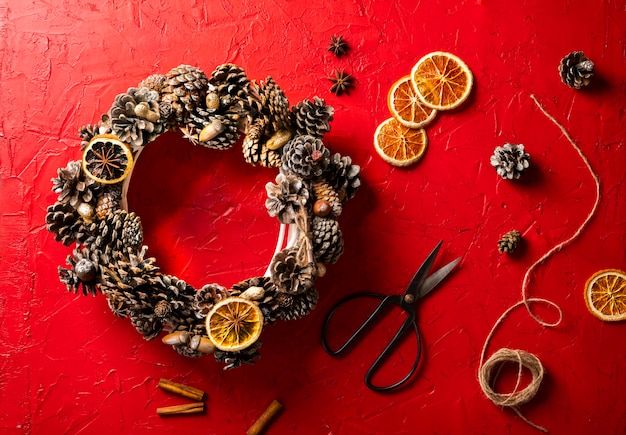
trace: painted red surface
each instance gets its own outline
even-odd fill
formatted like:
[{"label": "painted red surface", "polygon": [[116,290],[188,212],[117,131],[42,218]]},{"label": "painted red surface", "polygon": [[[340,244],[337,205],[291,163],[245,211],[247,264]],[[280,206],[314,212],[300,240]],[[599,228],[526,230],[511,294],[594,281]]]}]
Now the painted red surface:
[{"label": "painted red surface", "polygon": [[[626,17],[622,1],[343,1],[153,1],[19,0],[0,4],[0,432],[4,433],[243,433],[275,397],[286,407],[268,433],[329,434],[538,434],[512,412],[495,407],[483,394],[476,379],[481,349],[491,327],[504,310],[521,298],[521,280],[527,268],[552,247],[576,232],[594,203],[595,185],[580,157],[556,126],[541,113],[529,96],[534,95],[578,143],[601,181],[601,201],[596,215],[577,240],[537,268],[530,281],[529,295],[551,299],[563,309],[563,322],[556,328],[542,328],[523,310],[515,311],[498,330],[488,352],[504,346],[526,350],[539,356],[548,373],[536,399],[521,409],[525,416],[556,434],[609,434],[626,432],[626,324],[606,324],[589,315],[582,296],[585,280],[600,268],[626,268],[624,251],[626,228],[626,151],[624,139]],[[210,71],[224,61],[238,63],[253,80],[273,76],[293,104],[306,97],[321,96],[337,110],[326,144],[334,151],[350,155],[362,168],[363,186],[340,219],[347,247],[344,255],[317,284],[322,298],[316,310],[304,319],[265,328],[259,363],[226,372],[211,358],[185,359],[157,340],[145,342],[127,320],[114,317],[103,299],[67,294],[55,271],[71,250],[56,243],[44,227],[45,208],[54,201],[50,180],[58,168],[81,156],[76,131],[108,110],[115,96],[154,72],[164,73],[183,62]],[[143,218],[145,242],[163,270],[197,286],[214,281],[226,286],[264,271],[276,241],[277,223],[264,211],[264,185],[275,172],[246,166],[238,150],[219,152],[192,146],[172,134],[150,145],[138,162],[130,194],[131,207]],[[323,317],[334,302],[352,292],[368,289],[389,293],[402,289],[423,257],[440,238],[444,240],[441,262],[464,256],[458,271],[418,308],[425,350],[419,374],[407,388],[390,394],[371,393],[362,382],[363,374],[395,325],[378,329],[344,358],[332,358],[323,351],[319,336]],[[428,130],[431,145],[421,163],[407,170],[390,167],[375,154],[371,140],[376,126],[389,116],[385,93],[396,79],[406,74],[421,56],[433,50],[451,51],[466,61],[476,77],[472,98],[458,111],[442,114]],[[160,378],[173,379],[208,391],[206,415],[160,419],[154,409],[184,402],[155,388]],[[506,141],[526,144],[533,167],[520,182],[501,181],[488,162],[494,148]],[[556,68],[562,56],[581,49],[596,63],[597,76],[590,88],[576,92],[561,83]],[[334,97],[326,78],[336,68],[353,73],[357,86],[349,96]],[[500,256],[495,246],[501,234],[515,228],[524,233],[525,245],[513,256]],[[348,56],[337,60],[325,49],[332,34],[342,34],[352,46]],[[400,359],[412,359],[410,342],[399,349]]]}]

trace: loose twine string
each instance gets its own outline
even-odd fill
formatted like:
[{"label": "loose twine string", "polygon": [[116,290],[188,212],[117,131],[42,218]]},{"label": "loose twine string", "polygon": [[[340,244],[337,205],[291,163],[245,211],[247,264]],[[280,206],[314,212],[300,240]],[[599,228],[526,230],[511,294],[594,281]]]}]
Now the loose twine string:
[{"label": "loose twine string", "polygon": [[[579,237],[595,214],[600,202],[600,180],[593,170],[588,160],[567,131],[554,117],[547,112],[534,95],[529,96],[545,116],[557,126],[579,155],[595,181],[596,189],[596,196],[594,204],[586,218],[575,233],[569,238],[553,247],[528,268],[523,278],[521,292],[522,300],[508,308],[494,324],[485,341],[482,349],[478,373],[478,380],[484,394],[496,405],[512,409],[520,418],[533,427],[547,433],[547,429],[532,422],[521,413],[518,407],[531,401],[535,396],[543,379],[544,369],[538,357],[523,350],[515,350],[504,348],[497,350],[490,358],[485,361],[488,346],[497,329],[510,313],[519,307],[524,306],[532,319],[544,327],[555,327],[562,322],[562,310],[555,302],[542,298],[528,298],[528,286],[531,275],[537,267],[543,263],[550,257]],[[497,380],[501,367],[508,362],[518,364],[518,370],[516,384],[512,392],[508,393],[496,393],[492,386]],[[558,312],[558,319],[554,322],[548,322],[542,319],[532,311],[531,304],[543,304],[553,308]],[[533,380],[524,388],[519,390],[523,368],[529,369]]]}]

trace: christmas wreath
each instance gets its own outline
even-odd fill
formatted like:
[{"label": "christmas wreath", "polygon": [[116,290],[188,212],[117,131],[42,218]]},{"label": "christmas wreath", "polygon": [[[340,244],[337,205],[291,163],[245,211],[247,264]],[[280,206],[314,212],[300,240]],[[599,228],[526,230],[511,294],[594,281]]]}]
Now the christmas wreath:
[{"label": "christmas wreath", "polygon": [[[359,166],[352,164],[351,158],[330,151],[321,140],[329,130],[334,111],[322,98],[306,99],[291,107],[284,93],[270,76],[262,82],[250,81],[242,68],[232,64],[222,64],[209,76],[194,66],[181,65],[164,74],[154,74],[116,97],[112,106],[97,124],[83,126],[80,130],[82,160],[72,161],[51,180],[58,199],[47,209],[46,226],[59,242],[76,247],[66,260],[69,267],[59,267],[59,277],[70,292],[88,295],[104,294],[113,313],[130,319],[134,327],[149,341],[166,331],[163,341],[184,356],[197,357],[211,353],[229,369],[258,359],[262,326],[276,321],[296,319],[310,313],[319,299],[314,280],[325,272],[324,263],[335,263],[343,251],[343,239],[337,220],[346,201],[353,197],[360,184]],[[144,247],[141,220],[126,206],[126,194],[133,165],[142,149],[164,132],[178,129],[193,144],[219,150],[231,148],[243,133],[242,147],[245,160],[250,164],[279,168],[275,183],[268,182],[266,206],[269,215],[278,219],[281,225],[275,253],[264,276],[251,277],[228,288],[210,283],[197,290],[177,277],[162,273]]]}]

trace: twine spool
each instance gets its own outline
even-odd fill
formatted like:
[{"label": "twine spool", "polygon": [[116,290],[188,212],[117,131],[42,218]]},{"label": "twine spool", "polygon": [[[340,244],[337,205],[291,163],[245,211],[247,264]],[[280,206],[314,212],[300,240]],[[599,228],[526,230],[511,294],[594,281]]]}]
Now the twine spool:
[{"label": "twine spool", "polygon": [[[576,232],[570,237],[552,248],[536,261],[527,269],[522,282],[522,299],[507,309],[496,322],[490,331],[486,339],[482,350],[478,373],[478,380],[484,394],[495,404],[499,406],[512,409],[520,418],[533,427],[544,432],[548,432],[546,428],[538,425],[529,420],[519,411],[518,406],[528,403],[535,397],[543,379],[544,369],[538,357],[525,351],[502,348],[496,351],[490,358],[485,361],[486,352],[490,341],[498,327],[514,309],[523,305],[532,319],[544,327],[554,327],[560,324],[562,319],[562,309],[556,304],[546,299],[528,297],[528,286],[532,272],[546,260],[576,239],[581,233],[595,214],[600,202],[600,180],[593,170],[588,160],[564,127],[551,115],[547,112],[534,95],[530,95],[532,99],[543,114],[560,129],[562,133],[577,152],[589,171],[595,182],[596,198],[590,211]],[[516,384],[514,390],[510,393],[496,393],[491,386],[496,381],[499,374],[499,370],[505,362],[518,363],[518,371]],[[556,309],[558,313],[558,320],[554,322],[548,322],[542,319],[531,310],[532,303],[543,303]],[[525,389],[518,390],[521,382],[522,371],[525,367],[531,372],[533,379]]]}]

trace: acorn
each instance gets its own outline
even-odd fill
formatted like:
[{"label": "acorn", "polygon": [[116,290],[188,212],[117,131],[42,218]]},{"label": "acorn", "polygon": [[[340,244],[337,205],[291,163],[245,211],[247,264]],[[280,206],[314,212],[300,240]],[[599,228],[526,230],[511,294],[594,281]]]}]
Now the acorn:
[{"label": "acorn", "polygon": [[281,129],[269,138],[266,143],[267,148],[274,151],[279,149],[283,147],[292,137],[292,132],[286,129]]},{"label": "acorn", "polygon": [[207,95],[205,100],[207,109],[208,111],[213,112],[217,110],[219,108],[220,104],[220,99],[217,93],[215,92],[209,92]]},{"label": "acorn", "polygon": [[139,117],[147,120],[154,123],[159,121],[160,117],[159,113],[150,109],[149,105],[145,102],[141,102],[135,106],[134,109],[135,114]]},{"label": "acorn", "polygon": [[212,122],[204,127],[199,134],[199,138],[200,142],[207,142],[213,139],[225,130],[225,127],[222,122],[216,119]]},{"label": "acorn", "polygon": [[96,275],[96,267],[94,263],[84,257],[83,259],[79,260],[74,267],[74,271],[79,279],[84,282],[88,282],[93,280]]},{"label": "acorn", "polygon": [[331,210],[332,210],[331,206],[329,202],[325,200],[318,200],[314,203],[313,208],[313,212],[315,216],[324,217],[325,217],[330,214]]},{"label": "acorn", "polygon": [[78,213],[82,218],[85,222],[90,223],[95,213],[93,206],[87,203],[80,203],[77,207],[76,209]]}]

